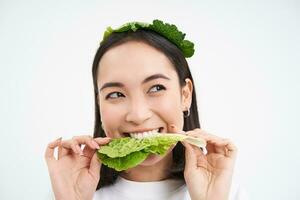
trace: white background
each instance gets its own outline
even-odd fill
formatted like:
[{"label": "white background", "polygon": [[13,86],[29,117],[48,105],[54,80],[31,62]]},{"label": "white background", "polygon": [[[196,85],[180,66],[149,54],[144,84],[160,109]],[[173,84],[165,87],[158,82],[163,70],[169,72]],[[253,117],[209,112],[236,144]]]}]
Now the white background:
[{"label": "white background", "polygon": [[299,80],[300,36],[299,21],[300,1],[209,1],[153,1],[149,2],[133,1],[18,1],[0,0],[0,85],[1,89],[0,108],[1,159],[0,172],[0,199],[48,199],[51,188],[47,170],[43,156],[47,143],[61,136],[66,139],[79,134],[92,134],[94,119],[94,106],[91,67],[94,54],[104,31],[107,26],[117,27],[127,21],[143,21],[150,22],[156,18],[175,24],[195,43],[196,49],[195,55],[188,60],[195,79],[202,128],[214,134],[232,139],[239,148],[239,156],[236,166],[236,175],[247,191],[251,199],[286,199],[293,200],[300,199],[299,185],[300,153],[298,146],[300,137],[299,120],[300,85]]}]

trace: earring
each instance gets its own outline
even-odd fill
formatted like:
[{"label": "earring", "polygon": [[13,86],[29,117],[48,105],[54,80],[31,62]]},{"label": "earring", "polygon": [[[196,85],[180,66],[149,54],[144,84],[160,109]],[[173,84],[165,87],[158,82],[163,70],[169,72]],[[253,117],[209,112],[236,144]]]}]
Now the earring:
[{"label": "earring", "polygon": [[188,108],[187,111],[183,111],[184,117],[185,118],[189,117],[190,115],[190,108]]}]

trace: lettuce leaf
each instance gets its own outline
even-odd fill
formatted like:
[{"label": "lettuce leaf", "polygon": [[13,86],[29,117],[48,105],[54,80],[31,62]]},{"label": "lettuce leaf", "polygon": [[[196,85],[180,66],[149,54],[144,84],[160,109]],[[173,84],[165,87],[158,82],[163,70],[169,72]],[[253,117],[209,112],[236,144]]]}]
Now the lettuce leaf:
[{"label": "lettuce leaf", "polygon": [[167,152],[170,147],[180,141],[186,140],[191,143],[198,146],[205,146],[205,142],[203,140],[192,138],[188,136],[181,134],[159,134],[155,136],[139,139],[129,137],[119,138],[113,139],[110,143],[106,145],[101,147],[97,152],[98,157],[102,162],[105,165],[118,171],[125,170],[136,166],[145,160],[149,154],[157,154],[163,156]]},{"label": "lettuce leaf", "polygon": [[145,160],[150,153],[143,151],[138,151],[130,153],[126,156],[122,157],[118,157],[112,158],[106,155],[107,154],[98,153],[98,157],[102,162],[105,165],[116,170],[116,171],[120,171],[128,169],[138,165],[139,164]]}]

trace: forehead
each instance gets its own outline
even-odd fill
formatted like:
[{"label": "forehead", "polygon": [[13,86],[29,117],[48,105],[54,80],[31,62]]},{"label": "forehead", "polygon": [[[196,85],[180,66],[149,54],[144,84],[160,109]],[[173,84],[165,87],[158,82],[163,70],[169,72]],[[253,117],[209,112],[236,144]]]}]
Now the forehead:
[{"label": "forehead", "polygon": [[151,46],[142,42],[130,41],[115,47],[107,51],[103,56],[99,64],[98,77],[98,83],[100,84],[107,81],[120,81],[133,80],[140,81],[146,77],[155,74],[159,73],[167,75],[171,78],[177,78],[176,72],[171,62],[163,53]]}]

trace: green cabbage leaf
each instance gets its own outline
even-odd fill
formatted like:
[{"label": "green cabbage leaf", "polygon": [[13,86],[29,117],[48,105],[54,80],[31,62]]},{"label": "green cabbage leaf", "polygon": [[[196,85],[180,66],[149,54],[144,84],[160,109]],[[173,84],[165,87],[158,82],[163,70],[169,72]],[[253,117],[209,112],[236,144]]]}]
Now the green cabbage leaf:
[{"label": "green cabbage leaf", "polygon": [[205,141],[181,134],[158,134],[158,135],[141,139],[138,139],[129,137],[117,138],[113,139],[110,143],[102,147],[97,151],[97,155],[103,164],[118,171],[122,171],[136,166],[143,162],[150,154],[157,154],[161,156],[164,156],[171,146],[176,144],[177,142],[185,140],[196,145],[200,147],[202,146],[205,147]]}]

